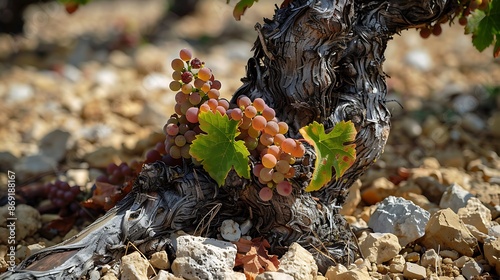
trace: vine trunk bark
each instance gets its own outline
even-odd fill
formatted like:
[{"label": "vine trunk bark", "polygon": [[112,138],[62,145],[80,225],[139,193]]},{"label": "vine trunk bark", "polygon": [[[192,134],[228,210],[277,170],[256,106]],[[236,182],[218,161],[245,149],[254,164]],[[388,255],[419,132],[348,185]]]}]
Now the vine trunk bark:
[{"label": "vine trunk bark", "polygon": [[14,279],[43,278],[79,278],[101,265],[119,261],[130,241],[145,254],[167,248],[173,258],[176,251],[171,247],[170,236],[178,230],[209,237],[217,237],[222,220],[231,219],[239,223],[250,222],[253,226],[248,234],[253,237],[264,236],[272,244],[271,253],[282,254],[292,242],[297,242],[314,254],[321,272],[336,263],[346,264],[355,259],[358,253],[355,237],[339,211],[346,197],[349,188],[382,153],[390,130],[390,113],[386,106],[386,77],[382,68],[386,46],[392,35],[404,29],[422,26],[452,15],[458,3],[451,0],[383,0],[379,1],[359,0],[294,0],[277,9],[273,20],[267,19],[263,25],[256,24],[258,37],[255,43],[253,57],[249,59],[243,85],[234,95],[232,104],[240,94],[252,98],[261,97],[276,110],[278,119],[288,122],[291,137],[300,138],[299,129],[313,121],[324,124],[327,131],[340,121],[352,121],[357,128],[355,164],[338,180],[334,180],[320,190],[310,193],[304,191],[314,168],[315,153],[309,146],[305,158],[295,166],[297,170],[293,183],[293,194],[287,197],[275,196],[270,202],[262,202],[257,195],[261,187],[257,180],[245,180],[231,172],[222,189],[202,170],[187,164],[183,166],[167,166],[161,162],[145,165],[132,190],[116,207],[75,237],[56,246],[45,249],[33,255],[20,264],[8,277]]}]

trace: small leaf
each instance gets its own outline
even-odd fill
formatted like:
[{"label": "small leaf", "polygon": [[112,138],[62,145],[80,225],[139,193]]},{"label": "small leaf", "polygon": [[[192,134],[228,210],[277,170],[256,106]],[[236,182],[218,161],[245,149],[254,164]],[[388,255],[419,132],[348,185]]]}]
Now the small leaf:
[{"label": "small leaf", "polygon": [[301,134],[308,143],[314,146],[316,153],[315,169],[310,183],[305,190],[308,191],[315,191],[320,189],[332,179],[332,167],[335,168],[336,176],[338,180],[354,162],[356,158],[355,144],[344,145],[345,143],[354,141],[356,136],[356,131],[353,123],[349,121],[347,122],[342,121],[336,124],[332,131],[325,135],[324,125],[315,122],[299,130]]},{"label": "small leaf", "polygon": [[[258,0],[240,0],[236,5],[234,8],[233,13],[234,18],[239,21],[240,20],[242,15],[245,13],[246,9],[251,7],[255,2],[258,2]],[[229,0],[228,0],[228,4],[229,2]]]},{"label": "small leaf", "polygon": [[230,170],[234,168],[238,175],[245,178],[250,178],[250,167],[248,163],[248,157],[250,154],[243,141],[234,139],[239,133],[237,129],[238,122],[229,119],[227,115],[222,116],[219,112],[214,113],[209,111],[200,113],[198,116],[201,130],[208,134],[199,134],[190,146],[190,153],[192,157],[201,162],[204,168],[215,181],[222,187]]}]

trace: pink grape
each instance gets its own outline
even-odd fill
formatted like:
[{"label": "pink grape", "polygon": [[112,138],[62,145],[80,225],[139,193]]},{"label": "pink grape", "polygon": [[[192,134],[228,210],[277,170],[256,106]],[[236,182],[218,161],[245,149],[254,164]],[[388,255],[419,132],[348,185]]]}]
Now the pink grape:
[{"label": "pink grape", "polygon": [[192,56],[192,54],[190,50],[184,48],[180,50],[179,56],[183,61],[187,61],[191,60]]},{"label": "pink grape", "polygon": [[276,185],[276,189],[278,193],[279,194],[283,196],[287,196],[291,194],[292,190],[293,189],[291,183],[287,181],[282,181]]},{"label": "pink grape", "polygon": [[268,187],[263,187],[259,192],[259,196],[262,201],[268,201],[272,199],[273,193],[272,189],[271,189]]},{"label": "pink grape", "polygon": [[252,126],[255,130],[260,131],[264,129],[266,127],[267,121],[264,117],[259,115],[260,116],[255,116],[252,120]]},{"label": "pink grape", "polygon": [[186,112],[186,116],[187,120],[191,123],[197,123],[199,122],[198,118],[199,108],[195,107],[190,107]]},{"label": "pink grape", "polygon": [[263,156],[261,161],[264,166],[264,167],[269,168],[274,168],[275,164],[276,166],[277,161],[276,157],[273,155],[268,153]]}]

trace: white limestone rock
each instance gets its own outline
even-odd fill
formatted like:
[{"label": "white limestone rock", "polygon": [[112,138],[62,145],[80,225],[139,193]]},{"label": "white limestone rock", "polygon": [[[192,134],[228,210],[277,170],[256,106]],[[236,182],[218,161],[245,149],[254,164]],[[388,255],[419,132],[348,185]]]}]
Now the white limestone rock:
[{"label": "white limestone rock", "polygon": [[280,258],[280,264],[277,272],[282,272],[293,276],[295,280],[311,280],[315,279],[318,272],[318,268],[314,258],[310,252],[305,249],[297,243],[292,243],[289,247],[288,251]]},{"label": "white limestone rock", "polygon": [[240,229],[240,225],[236,222],[230,219],[227,219],[222,222],[220,229],[221,235],[225,240],[230,241],[238,241],[240,238],[242,234]]},{"label": "white limestone rock", "polygon": [[457,213],[460,208],[466,207],[468,200],[474,196],[467,191],[456,182],[448,187],[442,196],[439,205],[439,207],[443,209],[450,208],[453,212]]},{"label": "white limestone rock", "polygon": [[400,197],[389,196],[378,204],[377,208],[371,216],[368,225],[371,228],[376,232],[385,233],[391,233],[397,236],[401,246],[405,246],[409,243],[414,241],[421,237],[425,234],[425,227],[430,217],[429,212],[416,205],[410,201]]},{"label": "white limestone rock", "polygon": [[388,261],[397,256],[402,247],[399,242],[397,237],[391,233],[369,233],[364,239],[359,242],[359,246],[362,253],[364,257],[373,263],[381,264],[384,262]]},{"label": "white limestone rock", "polygon": [[187,279],[205,279],[207,280],[218,279],[227,272],[232,272],[233,270],[237,250],[235,245],[231,243],[213,239],[187,235],[183,235],[176,238],[177,250],[177,257],[171,265],[171,269],[175,276]]},{"label": "white limestone rock", "polygon": [[462,221],[467,225],[471,225],[478,229],[481,233],[488,234],[488,230],[490,226],[492,218],[491,212],[479,199],[475,197],[471,197],[467,202],[466,206],[459,209],[457,213]]},{"label": "white limestone rock", "polygon": [[255,277],[255,280],[294,280],[293,276],[290,275],[282,272],[272,272],[268,271],[260,274]]},{"label": "white limestone rock", "polygon": [[464,265],[461,270],[463,276],[464,276],[469,280],[481,274],[483,270],[483,269],[482,265],[477,262],[473,259],[472,259],[467,262]]}]

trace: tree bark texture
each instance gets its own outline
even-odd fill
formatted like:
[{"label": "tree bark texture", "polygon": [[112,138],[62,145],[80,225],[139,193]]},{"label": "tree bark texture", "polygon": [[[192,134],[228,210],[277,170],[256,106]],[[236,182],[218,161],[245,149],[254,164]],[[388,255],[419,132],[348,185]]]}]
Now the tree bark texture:
[{"label": "tree bark texture", "polygon": [[146,254],[166,247],[174,258],[169,237],[177,230],[208,237],[217,237],[220,224],[226,219],[232,219],[239,223],[251,222],[252,228],[248,234],[253,237],[265,236],[272,244],[271,253],[282,254],[292,242],[297,242],[314,254],[321,272],[336,263],[346,264],[354,260],[358,253],[355,238],[344,219],[339,213],[349,188],[380,155],[383,151],[390,130],[390,113],[385,105],[387,88],[382,67],[386,45],[393,35],[404,29],[422,26],[451,15],[455,9],[456,2],[449,0],[401,1],[296,0],[276,10],[273,20],[266,19],[265,24],[256,26],[258,37],[255,44],[253,57],[249,59],[243,85],[234,95],[232,103],[242,94],[252,98],[261,97],[276,110],[278,119],[289,123],[289,137],[300,138],[299,129],[313,121],[324,124],[327,131],[340,121],[352,121],[357,128],[355,164],[338,180],[333,180],[321,190],[310,193],[304,192],[313,171],[315,156],[313,149],[309,146],[303,160],[295,165],[297,174],[293,181],[293,194],[287,197],[276,195],[268,202],[260,201],[258,194],[261,187],[257,180],[241,179],[232,171],[221,189],[202,169],[188,165],[171,167],[159,162],[144,167],[131,192],[114,208],[77,236],[56,246],[38,252],[19,265],[16,272],[7,276],[13,279],[41,278],[54,279],[58,277],[78,278],[103,264],[118,262],[130,241]]}]

